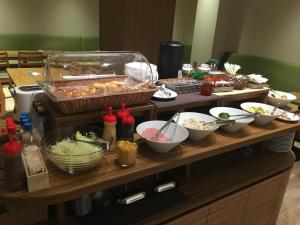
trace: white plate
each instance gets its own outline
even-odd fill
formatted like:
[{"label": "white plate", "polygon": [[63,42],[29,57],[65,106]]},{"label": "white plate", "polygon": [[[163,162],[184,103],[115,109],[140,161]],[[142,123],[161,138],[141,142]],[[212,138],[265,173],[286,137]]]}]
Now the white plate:
[{"label": "white plate", "polygon": [[159,90],[158,91],[154,93],[153,97],[157,98],[158,99],[164,99],[164,100],[176,98],[178,94],[175,92],[167,88],[164,89],[171,94],[170,96],[165,94],[164,93],[163,91]]},{"label": "white plate", "polygon": [[284,114],[290,118],[291,119],[286,119],[281,117],[280,115],[278,118],[279,120],[287,122],[295,122],[299,121],[300,118],[299,117],[297,114],[286,111],[284,111]]}]

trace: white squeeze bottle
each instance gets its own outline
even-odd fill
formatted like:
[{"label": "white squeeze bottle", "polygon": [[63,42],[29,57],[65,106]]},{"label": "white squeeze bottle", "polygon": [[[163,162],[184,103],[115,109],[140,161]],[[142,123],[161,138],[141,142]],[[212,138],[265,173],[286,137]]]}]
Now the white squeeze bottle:
[{"label": "white squeeze bottle", "polygon": [[104,126],[103,135],[102,137],[104,140],[109,142],[110,146],[114,146],[116,143],[116,129],[117,117],[113,114],[112,113],[112,107],[108,107],[107,115],[106,113],[103,117]]}]

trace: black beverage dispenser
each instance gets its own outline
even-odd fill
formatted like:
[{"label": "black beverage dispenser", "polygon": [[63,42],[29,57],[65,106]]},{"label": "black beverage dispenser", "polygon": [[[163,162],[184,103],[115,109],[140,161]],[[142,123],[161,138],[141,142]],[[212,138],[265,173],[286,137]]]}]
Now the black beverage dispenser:
[{"label": "black beverage dispenser", "polygon": [[161,79],[168,78],[174,78],[178,77],[178,73],[181,69],[182,71],[183,53],[184,49],[182,43],[174,41],[169,41],[165,42],[162,42],[160,48],[159,60],[158,67],[159,78]]}]

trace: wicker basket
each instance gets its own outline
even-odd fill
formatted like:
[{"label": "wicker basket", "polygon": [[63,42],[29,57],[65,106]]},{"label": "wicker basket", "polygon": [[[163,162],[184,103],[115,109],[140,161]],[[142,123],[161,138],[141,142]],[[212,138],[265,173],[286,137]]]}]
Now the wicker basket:
[{"label": "wicker basket", "polygon": [[234,87],[235,86],[217,86],[213,87],[213,93],[225,92],[229,92],[233,91]]},{"label": "wicker basket", "polygon": [[191,93],[195,92],[199,92],[200,90],[201,85],[201,81],[192,79],[182,79],[177,78],[173,79],[167,79],[161,80],[157,83],[161,84],[165,84],[166,88],[167,88],[174,91],[179,94]]},{"label": "wicker basket", "polygon": [[249,80],[249,77],[247,76],[243,76],[239,75],[241,76],[232,76],[231,80],[234,82],[234,89],[238,90],[242,90],[246,88],[247,88]]},{"label": "wicker basket", "polygon": [[[234,87],[234,82],[232,81],[226,81],[226,83],[217,83],[218,81],[215,83],[214,84],[213,89],[213,93],[225,92],[229,92],[233,91]],[[221,80],[220,82],[222,82]]]},{"label": "wicker basket", "polygon": [[266,84],[264,83],[258,84],[250,82],[248,84],[248,88],[255,89],[260,89],[264,88]]},{"label": "wicker basket", "polygon": [[[96,95],[84,97],[70,98],[58,98],[51,92],[46,88],[45,91],[46,94],[58,109],[64,114],[72,114],[89,111],[98,110],[111,106],[114,107],[119,106],[123,103],[129,106],[131,105],[135,105],[148,103],[150,99],[157,90],[156,86],[152,86],[148,90],[128,91],[129,92],[111,94],[109,95]],[[76,86],[76,83],[79,82],[78,84],[82,85],[84,83],[85,85],[89,82],[106,81],[113,80],[110,78],[103,79],[99,79],[86,81],[82,82],[83,81],[72,81],[72,85]],[[70,81],[59,81],[59,86],[63,86],[66,87],[70,86]],[[117,79],[124,79],[124,75],[122,78],[118,77]]]}]

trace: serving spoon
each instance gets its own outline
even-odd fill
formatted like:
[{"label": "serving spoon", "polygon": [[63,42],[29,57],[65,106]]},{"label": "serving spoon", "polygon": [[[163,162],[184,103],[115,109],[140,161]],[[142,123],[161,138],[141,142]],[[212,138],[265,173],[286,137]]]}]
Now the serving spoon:
[{"label": "serving spoon", "polygon": [[279,102],[278,102],[271,113],[271,115],[274,115],[275,111],[277,110],[280,104]]},{"label": "serving spoon", "polygon": [[176,118],[176,122],[174,128],[173,126],[171,137],[169,138],[169,142],[172,142],[174,138],[177,128],[180,116],[180,114],[181,113],[177,112],[157,131],[155,133],[151,138],[151,140],[157,141],[159,136],[163,133],[163,131],[169,127],[173,119]]}]

